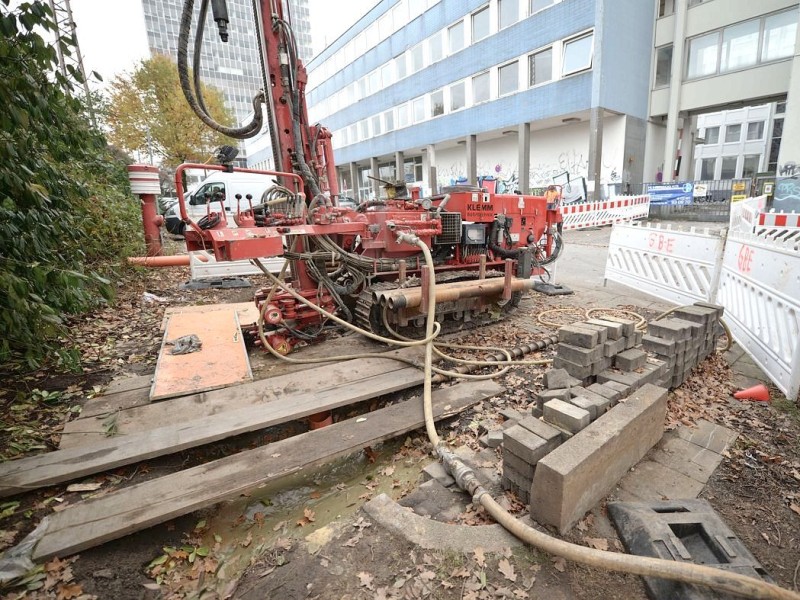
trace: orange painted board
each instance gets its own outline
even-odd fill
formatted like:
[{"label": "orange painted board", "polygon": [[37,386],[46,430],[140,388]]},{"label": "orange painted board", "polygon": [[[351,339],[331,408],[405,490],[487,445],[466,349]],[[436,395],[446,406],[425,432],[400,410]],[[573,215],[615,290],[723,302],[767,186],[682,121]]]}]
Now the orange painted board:
[{"label": "orange painted board", "polygon": [[[211,390],[229,386],[252,380],[252,375],[236,309],[213,311],[201,314],[189,312],[170,315],[167,323],[150,394],[151,401]],[[202,342],[202,349],[188,354],[174,355],[170,353],[173,346],[166,343],[189,334],[196,334]]]},{"label": "orange painted board", "polygon": [[161,330],[164,331],[166,327],[168,319],[171,315],[185,313],[204,313],[222,310],[235,310],[238,316],[241,327],[247,327],[256,323],[258,319],[258,310],[254,302],[249,302],[194,305],[167,307],[161,325]]}]

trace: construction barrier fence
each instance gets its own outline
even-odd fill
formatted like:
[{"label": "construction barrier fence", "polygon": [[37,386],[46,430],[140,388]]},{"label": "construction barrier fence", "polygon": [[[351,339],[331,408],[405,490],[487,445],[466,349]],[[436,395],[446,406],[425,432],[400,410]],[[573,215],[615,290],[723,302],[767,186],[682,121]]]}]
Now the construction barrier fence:
[{"label": "construction barrier fence", "polygon": [[619,196],[608,200],[562,205],[560,209],[563,221],[563,229],[568,230],[595,227],[633,221],[633,220],[647,218],[650,208],[650,198],[646,195],[638,196]]},{"label": "construction barrier fence", "polygon": [[605,278],[643,291],[664,300],[678,304],[706,301],[725,306],[725,319],[734,338],[788,398],[795,399],[800,391],[800,230],[796,216],[763,212],[765,198],[759,197],[733,203],[728,228],[717,232],[707,230],[664,228],[634,224],[615,225],[611,236],[605,274]]}]

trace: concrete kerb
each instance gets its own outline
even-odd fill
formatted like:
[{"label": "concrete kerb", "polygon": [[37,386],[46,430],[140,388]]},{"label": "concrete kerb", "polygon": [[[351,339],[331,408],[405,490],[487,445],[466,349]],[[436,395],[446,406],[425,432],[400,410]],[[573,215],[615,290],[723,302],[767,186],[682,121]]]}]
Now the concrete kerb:
[{"label": "concrete kerb", "polygon": [[508,532],[500,524],[474,526],[446,524],[420,516],[401,506],[386,494],[380,494],[364,505],[364,511],[382,527],[395,534],[424,549],[447,550],[466,553],[474,551],[477,546],[488,552],[499,552],[507,548],[523,546],[523,542]]}]

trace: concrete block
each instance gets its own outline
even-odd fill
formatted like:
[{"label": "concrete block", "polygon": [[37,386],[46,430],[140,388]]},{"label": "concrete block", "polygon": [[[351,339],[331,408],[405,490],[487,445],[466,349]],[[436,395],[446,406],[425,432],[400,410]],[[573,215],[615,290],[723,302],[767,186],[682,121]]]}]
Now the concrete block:
[{"label": "concrete block", "polygon": [[503,455],[503,473],[505,474],[506,468],[510,468],[523,476],[530,482],[533,478],[535,466],[528,463],[523,459],[517,456],[505,448]]},{"label": "concrete block", "polygon": [[633,335],[635,342],[634,347],[640,346],[642,343],[644,332],[642,331],[636,330]]},{"label": "concrete block", "polygon": [[602,419],[596,421],[540,461],[534,475],[530,508],[532,517],[542,524],[556,526],[563,535],[593,507],[612,490],[622,476],[646,454],[662,437],[667,403],[667,390],[647,384],[623,403],[616,406]]},{"label": "concrete block", "polygon": [[504,408],[499,410],[499,414],[507,421],[519,421],[526,417],[525,415],[517,410],[512,408]]},{"label": "concrete block", "polygon": [[531,410],[531,416],[536,419],[542,418],[543,414],[543,408],[535,404],[531,407],[530,412]]},{"label": "concrete block", "polygon": [[603,347],[599,345],[592,348],[584,348],[563,343],[559,343],[556,347],[557,356],[582,366],[587,366],[603,357]]},{"label": "concrete block", "polygon": [[635,335],[630,335],[632,336],[626,336],[623,338],[625,341],[625,348],[626,350],[634,348],[636,344],[636,340]]},{"label": "concrete block", "polygon": [[597,361],[592,364],[592,375],[596,375],[605,370],[613,366],[614,358],[612,357],[603,357]]},{"label": "concrete block", "polygon": [[590,319],[586,323],[606,328],[608,340],[617,340],[624,336],[624,328],[622,324],[603,319]]},{"label": "concrete block", "polygon": [[541,409],[544,404],[545,403],[553,399],[568,400],[571,396],[568,388],[564,388],[562,389],[544,390],[535,394],[536,406]]},{"label": "concrete block", "polygon": [[448,487],[455,484],[454,478],[448,473],[440,462],[436,461],[428,464],[422,471],[424,481],[435,480],[445,487]]},{"label": "concrete block", "polygon": [[588,412],[592,421],[596,419],[598,415],[597,405],[590,400],[584,396],[577,396],[570,399],[569,403]]},{"label": "concrete block", "polygon": [[648,357],[646,361],[648,365],[654,365],[658,370],[659,377],[665,375],[668,371],[667,363],[665,361],[652,357]]},{"label": "concrete block", "polygon": [[705,326],[711,322],[716,320],[716,311],[707,307],[693,306],[687,306],[675,310],[672,314],[677,318],[701,324]]},{"label": "concrete block", "polygon": [[679,342],[688,339],[691,335],[692,330],[690,322],[672,318],[668,318],[648,323],[648,334],[652,336],[673,340]]},{"label": "concrete block", "polygon": [[517,471],[512,467],[504,464],[503,471],[503,478],[507,479],[522,489],[526,488],[530,488],[531,484],[531,479],[528,479],[522,474]]},{"label": "concrete block", "polygon": [[490,431],[485,435],[479,438],[479,442],[485,447],[492,448],[497,448],[503,443],[504,439],[504,430],[496,430]]},{"label": "concrete block", "polygon": [[544,379],[545,387],[550,390],[555,389],[561,389],[573,387],[580,385],[580,381],[572,376],[564,369],[551,369],[544,373]]},{"label": "concrete block", "polygon": [[628,389],[632,391],[640,387],[638,378],[636,373],[628,372],[621,372],[613,370],[607,370],[597,375],[597,379],[598,383],[616,382],[627,387]]},{"label": "concrete block", "polygon": [[567,370],[571,376],[581,379],[587,378],[592,375],[592,366],[584,366],[568,360],[560,356],[556,356],[553,361],[553,367],[558,368],[563,368]]},{"label": "concrete block", "polygon": [[609,399],[593,392],[586,388],[576,388],[572,390],[573,399],[580,396],[592,402],[596,408],[596,416],[591,417],[593,420],[605,413],[612,403]]},{"label": "concrete block", "polygon": [[624,384],[613,380],[611,380],[604,382],[597,382],[618,392],[620,395],[618,399],[626,398],[631,392],[630,386]]},{"label": "concrete block", "polygon": [[559,328],[558,333],[559,342],[565,343],[584,348],[592,348],[598,345],[599,341],[599,335],[597,331],[592,329],[580,327],[577,325],[568,325]]},{"label": "concrete block", "polygon": [[547,442],[551,450],[561,444],[561,434],[559,430],[549,424],[538,418],[532,417],[527,417],[518,423],[522,427],[530,431]]},{"label": "concrete block", "polygon": [[647,355],[644,351],[632,348],[630,349],[618,354],[615,358],[615,366],[623,371],[633,371],[639,369],[646,363]]},{"label": "concrete block", "polygon": [[724,306],[718,305],[702,302],[697,302],[693,305],[700,307],[708,308],[712,309],[716,312],[716,316],[717,320],[721,319],[724,315]]},{"label": "concrete block", "polygon": [[671,339],[666,339],[650,335],[644,335],[641,342],[644,350],[664,356],[673,356],[676,351],[676,342]]},{"label": "concrete block", "polygon": [[600,326],[594,325],[588,322],[580,322],[575,325],[584,328],[594,330],[598,332],[598,345],[602,345],[608,338],[608,333],[606,328]]},{"label": "concrete block", "polygon": [[514,493],[521,501],[527,504],[530,500],[529,491],[530,488],[526,488],[524,489],[517,485],[509,479],[503,478],[502,485],[504,490],[510,491]]},{"label": "concrete block", "polygon": [[574,434],[586,427],[591,422],[591,416],[589,412],[571,404],[560,400],[552,400],[544,405],[544,417],[545,421]]},{"label": "concrete block", "polygon": [[[529,464],[534,465],[549,452],[550,448],[545,440],[528,430],[518,425],[504,431],[503,447],[523,460]],[[557,399],[550,402],[562,402]]]},{"label": "concrete block", "polygon": [[603,346],[604,350],[604,357],[612,357],[621,352],[625,349],[626,342],[626,338],[620,337],[621,338],[606,341]]},{"label": "concrete block", "polygon": [[604,384],[595,383],[585,388],[590,392],[605,398],[614,404],[620,399],[620,392]]},{"label": "concrete block", "polygon": [[614,323],[622,324],[623,328],[622,335],[626,336],[630,336],[634,333],[636,326],[636,322],[632,320],[610,316],[606,316],[602,319]]}]

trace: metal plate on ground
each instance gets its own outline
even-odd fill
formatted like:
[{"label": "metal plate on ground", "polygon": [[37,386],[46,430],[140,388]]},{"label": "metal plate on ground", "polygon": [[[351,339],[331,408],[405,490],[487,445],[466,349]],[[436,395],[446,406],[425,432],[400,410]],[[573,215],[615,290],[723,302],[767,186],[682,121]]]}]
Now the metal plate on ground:
[{"label": "metal plate on ground", "polygon": [[533,290],[540,293],[551,296],[560,295],[566,295],[573,294],[573,290],[563,285],[538,282],[534,285]]},{"label": "metal plate on ground", "polygon": [[[774,581],[733,532],[722,520],[707,501],[691,499],[640,503],[617,502],[608,504],[608,512],[627,551],[632,554],[703,565],[762,579],[770,583]],[[644,577],[644,582],[649,596],[657,600],[714,600],[729,597],[707,588],[658,578]]]}]

